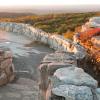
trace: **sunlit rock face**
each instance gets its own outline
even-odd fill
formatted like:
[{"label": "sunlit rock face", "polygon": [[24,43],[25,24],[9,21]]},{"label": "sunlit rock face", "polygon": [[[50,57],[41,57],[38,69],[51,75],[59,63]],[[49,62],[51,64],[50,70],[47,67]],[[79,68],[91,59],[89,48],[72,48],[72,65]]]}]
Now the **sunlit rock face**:
[{"label": "sunlit rock face", "polygon": [[81,32],[84,32],[93,28],[100,28],[100,17],[92,17],[94,18],[90,18],[89,22],[88,22],[83,25],[82,26]]},{"label": "sunlit rock face", "polygon": [[92,42],[94,46],[98,47],[99,46],[100,48],[100,36],[95,36],[91,38],[91,42]]},{"label": "sunlit rock face", "polygon": [[[89,73],[99,81],[99,85],[100,83],[100,77],[99,79],[100,75],[100,17],[94,17],[90,19],[89,22],[88,22],[83,25],[81,31],[83,32],[78,33],[78,36],[77,33],[74,37],[74,41],[77,42],[78,40],[78,43],[84,47],[85,47],[88,52],[91,62],[89,60],[89,63],[91,63],[93,67],[91,68],[91,72],[89,69],[88,72]],[[88,69],[90,68],[88,65]]]},{"label": "sunlit rock face", "polygon": [[4,48],[0,48],[0,86],[4,85],[14,80],[15,75],[14,74],[14,66],[12,62],[12,54],[10,50],[3,47]]},{"label": "sunlit rock face", "polygon": [[93,28],[98,27],[100,27],[100,17],[92,17],[94,18],[90,18],[89,23],[90,21],[90,27],[95,27]]}]

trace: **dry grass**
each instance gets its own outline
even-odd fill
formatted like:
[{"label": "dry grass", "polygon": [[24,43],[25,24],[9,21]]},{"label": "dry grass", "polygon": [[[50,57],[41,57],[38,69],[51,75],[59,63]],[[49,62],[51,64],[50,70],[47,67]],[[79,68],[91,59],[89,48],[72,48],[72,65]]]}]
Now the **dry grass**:
[{"label": "dry grass", "polygon": [[64,37],[72,40],[75,33],[75,32],[70,31],[66,33],[65,32]]}]

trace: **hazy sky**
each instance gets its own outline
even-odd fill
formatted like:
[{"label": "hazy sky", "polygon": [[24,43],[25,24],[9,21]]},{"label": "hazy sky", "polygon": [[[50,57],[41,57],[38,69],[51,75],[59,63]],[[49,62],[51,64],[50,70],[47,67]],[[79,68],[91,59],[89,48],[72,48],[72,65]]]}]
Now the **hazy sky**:
[{"label": "hazy sky", "polygon": [[92,4],[90,5],[95,4],[100,4],[100,0],[0,0],[0,6],[14,6],[14,5],[18,6],[19,4],[19,6],[24,5],[75,5],[80,4],[78,5],[83,4]]}]

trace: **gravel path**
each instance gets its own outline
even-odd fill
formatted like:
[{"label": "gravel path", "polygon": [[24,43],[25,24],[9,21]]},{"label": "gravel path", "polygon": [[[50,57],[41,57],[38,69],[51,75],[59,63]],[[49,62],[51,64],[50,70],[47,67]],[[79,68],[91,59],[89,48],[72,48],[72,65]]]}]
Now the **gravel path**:
[{"label": "gravel path", "polygon": [[13,33],[0,32],[0,46],[2,46],[7,47],[11,49],[13,53],[13,62],[15,66],[16,80],[14,82],[2,87],[0,87],[0,100],[39,100],[39,96],[38,79],[39,79],[38,74],[38,66],[40,65],[41,61],[45,55],[49,53],[54,52],[53,50],[48,47],[44,45],[34,45],[31,47],[25,47],[25,44],[29,43],[32,41],[27,38],[23,36],[19,35],[16,35]]}]

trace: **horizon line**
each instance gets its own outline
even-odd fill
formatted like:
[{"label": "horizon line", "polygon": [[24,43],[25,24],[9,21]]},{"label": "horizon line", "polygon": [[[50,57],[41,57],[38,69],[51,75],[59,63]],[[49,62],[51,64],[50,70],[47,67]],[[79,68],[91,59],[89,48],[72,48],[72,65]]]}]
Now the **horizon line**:
[{"label": "horizon line", "polygon": [[100,6],[100,4],[65,4],[57,5],[59,4],[50,5],[52,4],[48,5],[43,4],[45,5],[38,5],[34,4],[32,5],[0,5],[0,7],[18,7],[27,6],[31,7],[34,6],[32,7],[37,6],[65,6],[63,7],[68,6]]}]

